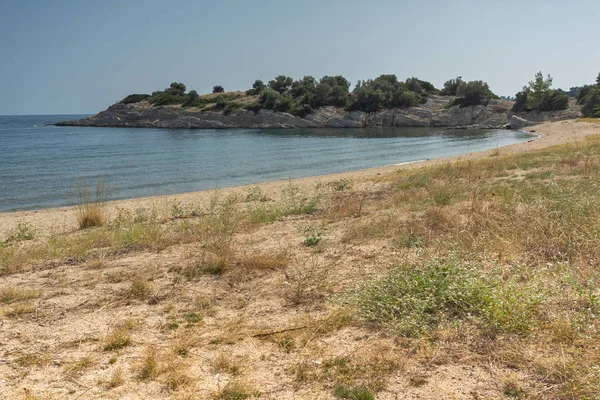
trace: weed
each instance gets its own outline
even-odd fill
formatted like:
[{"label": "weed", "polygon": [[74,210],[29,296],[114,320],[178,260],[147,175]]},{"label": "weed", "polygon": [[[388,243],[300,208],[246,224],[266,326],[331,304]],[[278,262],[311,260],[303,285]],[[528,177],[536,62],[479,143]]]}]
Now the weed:
[{"label": "weed", "polygon": [[237,380],[228,383],[220,392],[216,394],[215,399],[222,400],[244,400],[249,398],[253,396],[257,397],[261,394],[257,391],[250,385],[246,383]]},{"label": "weed", "polygon": [[537,316],[540,299],[537,293],[529,288],[521,288],[518,283],[501,281],[481,274],[476,265],[463,264],[454,259],[431,262],[422,269],[397,271],[389,276],[363,288],[357,295],[358,311],[364,319],[373,323],[386,326],[405,336],[418,336],[437,327],[441,324],[456,321],[471,321],[480,323],[491,329],[526,332],[531,325],[531,321]]},{"label": "weed", "polygon": [[104,338],[104,345],[103,347],[104,351],[112,351],[121,349],[131,344],[131,338],[130,329],[123,327],[117,327]]},{"label": "weed", "polygon": [[125,381],[125,380],[122,367],[116,367],[112,374],[110,378],[107,383],[107,387],[110,389],[115,388],[122,385]]},{"label": "weed", "polygon": [[21,288],[14,286],[8,286],[0,288],[0,303],[10,304],[21,301],[28,300],[39,297],[42,294],[38,291],[30,290]]},{"label": "weed", "polygon": [[8,244],[30,240],[34,239],[37,234],[37,230],[32,224],[25,222],[19,222],[16,228],[10,231],[4,243]]},{"label": "weed", "polygon": [[241,370],[241,366],[239,363],[233,362],[227,357],[222,353],[213,361],[212,365],[215,372],[222,373],[227,373],[232,375],[236,375],[240,374]]},{"label": "weed", "polygon": [[373,394],[370,390],[364,388],[358,387],[351,387],[344,385],[337,385],[334,390],[335,396],[342,399],[359,400],[374,400],[375,398]]},{"label": "weed", "polygon": [[152,288],[148,281],[144,279],[135,279],[131,284],[127,292],[127,296],[133,298],[140,300],[144,300],[148,298],[152,293]]},{"label": "weed", "polygon": [[320,243],[322,239],[323,231],[323,225],[318,226],[312,225],[305,226],[299,226],[298,231],[302,233],[305,237],[303,244],[308,247],[314,246]]},{"label": "weed", "polygon": [[158,376],[158,364],[156,351],[152,349],[147,349],[143,359],[142,359],[140,367],[140,371],[138,374],[138,378],[141,380],[152,380]]},{"label": "weed", "polygon": [[343,191],[351,188],[352,186],[352,182],[348,179],[342,178],[342,179],[330,182],[329,183],[328,185],[332,187],[335,191]]},{"label": "weed", "polygon": [[18,303],[14,305],[9,309],[5,313],[5,315],[10,318],[17,318],[27,314],[31,314],[36,312],[36,307],[31,303]]}]

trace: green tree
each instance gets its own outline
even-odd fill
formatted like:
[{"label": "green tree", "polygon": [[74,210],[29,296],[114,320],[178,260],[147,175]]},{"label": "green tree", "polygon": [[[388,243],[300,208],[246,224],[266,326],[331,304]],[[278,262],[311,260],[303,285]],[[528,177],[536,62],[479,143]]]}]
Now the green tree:
[{"label": "green tree", "polygon": [[223,87],[219,85],[217,85],[213,87],[213,89],[212,93],[224,93],[225,91]]},{"label": "green tree", "polygon": [[255,81],[252,86],[252,89],[246,91],[246,94],[251,95],[259,95],[262,91],[266,87],[262,80],[255,80]]},{"label": "green tree", "polygon": [[174,82],[170,84],[170,91],[175,95],[184,95],[186,90],[186,86],[182,83]]},{"label": "green tree", "polygon": [[200,97],[197,91],[195,90],[191,90],[188,94],[189,97],[191,101],[194,101],[199,99]]},{"label": "green tree", "polygon": [[462,81],[457,89],[456,94],[457,98],[453,104],[458,104],[462,107],[480,105],[485,105],[492,99],[498,98],[489,88],[488,83],[481,81],[470,81],[468,82]]},{"label": "green tree", "polygon": [[303,79],[294,81],[291,85],[289,90],[291,95],[295,98],[299,98],[303,97],[308,94],[314,94],[317,83],[316,79],[311,76],[305,76]]},{"label": "green tree", "polygon": [[548,92],[550,91],[552,86],[553,78],[548,74],[545,80],[541,71],[536,74],[534,80],[529,82],[528,86],[523,89],[529,92],[528,93],[527,108],[531,110],[538,109],[542,101],[543,97],[549,94]]},{"label": "green tree", "polygon": [[459,86],[465,81],[463,81],[461,76],[456,77],[458,78],[452,79],[451,79],[445,82],[444,85],[443,89],[441,89],[440,94],[444,96],[456,96]]},{"label": "green tree", "polygon": [[270,88],[280,93],[282,93],[288,90],[292,84],[293,83],[293,79],[291,77],[287,77],[282,75],[278,75],[274,80],[269,81],[269,88]]}]

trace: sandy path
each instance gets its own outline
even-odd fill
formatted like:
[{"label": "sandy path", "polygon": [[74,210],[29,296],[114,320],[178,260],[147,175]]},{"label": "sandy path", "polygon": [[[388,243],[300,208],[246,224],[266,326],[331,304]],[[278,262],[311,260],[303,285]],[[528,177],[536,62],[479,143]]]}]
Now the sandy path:
[{"label": "sandy path", "polygon": [[[507,146],[500,149],[500,154],[513,154],[536,150],[580,140],[591,135],[600,134],[600,122],[579,122],[575,120],[568,120],[537,125],[529,128],[542,136],[532,141]],[[58,233],[72,230],[76,228],[76,222],[72,206],[53,209],[0,213],[0,240],[4,240],[8,233],[16,227],[19,222],[27,222],[36,227],[40,234]],[[306,189],[312,189],[318,185],[337,180],[345,179],[357,182],[379,175],[390,173],[402,169],[409,169],[461,160],[470,160],[487,157],[497,149],[480,152],[401,165],[394,165],[371,169],[293,179],[293,184]],[[205,205],[215,194],[216,190],[207,190],[174,195],[160,196],[114,201],[110,203],[111,214],[115,214],[117,207],[132,210],[142,208],[151,208],[163,210],[167,215],[174,201],[186,204]],[[272,196],[280,192],[282,188],[289,184],[288,180],[283,180],[229,188],[218,189],[219,194],[226,195],[234,193],[244,193],[248,188],[258,186],[266,194]]]}]

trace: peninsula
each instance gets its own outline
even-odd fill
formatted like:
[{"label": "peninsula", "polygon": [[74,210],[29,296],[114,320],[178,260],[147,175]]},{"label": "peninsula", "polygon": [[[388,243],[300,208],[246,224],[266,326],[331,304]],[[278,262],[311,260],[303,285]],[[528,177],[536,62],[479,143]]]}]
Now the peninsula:
[{"label": "peninsula", "polygon": [[461,77],[448,80],[440,91],[430,83],[416,78],[399,81],[395,75],[382,75],[375,79],[359,81],[351,92],[350,82],[341,76],[325,76],[319,80],[309,76],[297,80],[281,75],[265,84],[258,79],[247,92],[226,92],[222,86],[215,86],[211,94],[200,95],[194,90],[187,92],[185,84],[174,82],[166,89],[148,94],[132,94],[97,115],[78,120],[59,122],[59,126],[77,126],[200,129],[271,128],[356,128],[379,127],[441,127],[508,128],[517,129],[540,122],[570,119],[582,116],[581,101],[571,97],[561,90],[550,89],[551,77],[545,78],[539,73],[534,81],[517,94],[516,101],[502,100],[491,91],[487,83],[480,81],[463,81]]}]

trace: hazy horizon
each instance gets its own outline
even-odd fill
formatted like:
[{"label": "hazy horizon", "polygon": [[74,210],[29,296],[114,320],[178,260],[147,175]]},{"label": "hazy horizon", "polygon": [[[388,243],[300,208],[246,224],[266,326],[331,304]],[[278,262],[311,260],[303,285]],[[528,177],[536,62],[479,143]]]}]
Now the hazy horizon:
[{"label": "hazy horizon", "polygon": [[540,70],[554,77],[554,87],[565,89],[593,82],[600,71],[600,53],[593,50],[600,47],[600,12],[594,1],[584,0],[569,2],[530,0],[525,5],[518,1],[461,1],[459,5],[444,1],[375,1],[368,4],[354,0],[343,2],[310,0],[305,2],[285,4],[271,0],[254,3],[226,1],[217,4],[203,1],[175,1],[169,4],[155,0],[107,1],[84,3],[72,1],[48,2],[7,0],[0,16],[0,49],[4,61],[0,66],[0,115],[94,114],[131,93],[147,93],[164,88],[175,80],[201,93],[210,92],[214,85],[223,85],[227,91],[249,89],[256,78],[265,81],[281,74],[299,78],[304,76],[343,75],[355,85],[356,81],[375,77],[384,73],[397,75],[402,80],[414,76],[441,87],[446,80],[458,76],[468,80],[485,80],[497,95],[512,96]]}]

